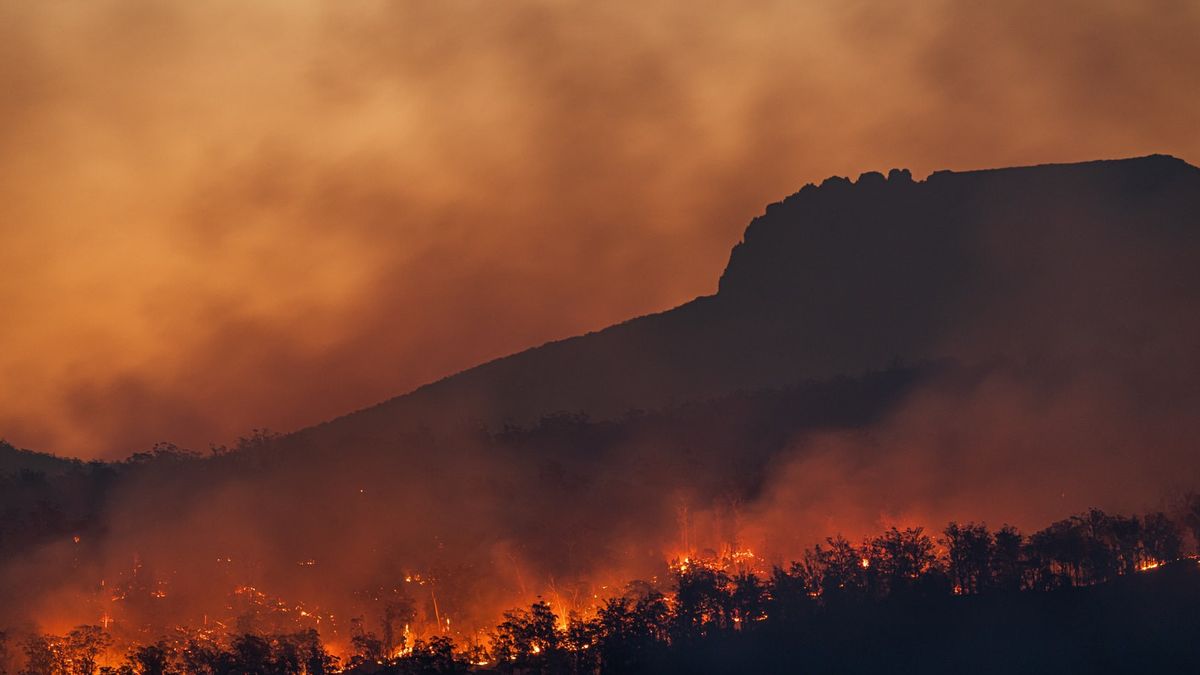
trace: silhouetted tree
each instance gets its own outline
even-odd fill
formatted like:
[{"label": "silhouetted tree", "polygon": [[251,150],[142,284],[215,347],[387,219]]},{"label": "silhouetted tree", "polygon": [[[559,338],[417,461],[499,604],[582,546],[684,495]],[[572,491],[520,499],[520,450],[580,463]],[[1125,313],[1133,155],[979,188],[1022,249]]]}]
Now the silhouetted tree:
[{"label": "silhouetted tree", "polygon": [[782,626],[793,625],[811,616],[815,606],[814,596],[816,589],[809,584],[808,576],[800,563],[793,562],[788,570],[778,567],[773,568],[770,591],[767,600],[767,614],[771,623]]},{"label": "silhouetted tree", "polygon": [[872,540],[868,548],[869,573],[882,582],[881,589],[883,595],[909,594],[921,578],[936,567],[935,542],[919,527],[902,530],[892,527],[883,534]]},{"label": "silhouetted tree", "polygon": [[996,531],[993,537],[992,559],[989,566],[991,573],[991,583],[995,589],[1006,592],[1015,592],[1022,589],[1024,578],[1024,572],[1023,551],[1025,547],[1025,541],[1023,535],[1014,527],[1010,525],[1005,525]]},{"label": "silhouetted tree", "polygon": [[730,600],[733,628],[740,630],[746,630],[766,617],[766,606],[768,594],[768,588],[753,574],[742,572],[733,577],[733,589]]},{"label": "silhouetted tree", "polygon": [[406,658],[399,661],[399,672],[408,673],[415,675],[445,675],[468,672],[465,664],[455,657],[455,649],[453,640],[446,636],[435,636],[425,640],[417,640],[414,644],[411,654]]},{"label": "silhouetted tree", "polygon": [[682,642],[697,641],[717,631],[726,630],[731,624],[732,599],[730,592],[730,578],[724,571],[705,564],[688,564],[676,570],[675,637]]},{"label": "silhouetted tree", "polygon": [[383,643],[373,632],[367,631],[360,617],[351,620],[351,644],[354,651],[349,660],[349,666],[355,667],[370,663],[383,663],[386,656]]},{"label": "silhouetted tree", "polygon": [[812,588],[816,589],[823,603],[827,605],[858,601],[865,598],[868,588],[868,573],[870,561],[865,552],[855,547],[840,535],[834,538],[827,538],[825,547],[819,544],[805,553],[804,566]]},{"label": "silhouetted tree", "polygon": [[405,598],[389,599],[385,606],[383,621],[383,649],[386,654],[391,655],[396,653],[406,647],[405,641],[404,628],[413,621],[416,615],[415,607],[411,598]]},{"label": "silhouetted tree", "polygon": [[1050,590],[1062,586],[1076,585],[1083,582],[1083,573],[1087,551],[1087,545],[1084,533],[1077,518],[1055,522],[1050,526],[1031,535],[1027,547],[1027,558],[1030,564],[1031,580],[1037,590]]},{"label": "silhouetted tree", "polygon": [[[1076,582],[1086,584],[1098,583],[1112,578],[1121,570],[1121,564],[1113,518],[1098,509],[1093,508],[1082,516],[1072,517],[1082,534],[1084,555],[1081,576]],[[1134,545],[1136,549],[1136,535]]]},{"label": "silhouetted tree", "polygon": [[47,675],[65,672],[65,663],[62,645],[55,639],[50,636],[40,635],[34,635],[29,637],[21,644],[25,655],[25,667],[20,671],[20,675]]},{"label": "silhouetted tree", "polygon": [[192,638],[188,640],[180,655],[186,673],[204,675],[214,675],[227,673],[236,665],[232,655],[210,641]]},{"label": "silhouetted tree", "polygon": [[635,672],[648,662],[650,655],[666,644],[669,639],[673,615],[662,593],[650,591],[642,594],[630,593],[623,597],[608,599],[598,613],[592,624],[600,660],[600,670],[604,673]]},{"label": "silhouetted tree", "polygon": [[599,633],[598,629],[599,615],[592,621],[583,620],[577,613],[572,612],[568,619],[567,628],[563,637],[563,647],[571,656],[570,673],[596,673],[600,667]]},{"label": "silhouetted tree", "polygon": [[1178,528],[1174,522],[1164,514],[1160,512],[1155,512],[1146,515],[1143,520],[1142,536],[1144,551],[1147,556],[1157,562],[1173,561],[1182,555],[1182,538]]},{"label": "silhouetted tree", "polygon": [[173,651],[169,644],[164,641],[157,642],[136,647],[130,653],[128,659],[139,675],[167,675]]},{"label": "silhouetted tree", "polygon": [[493,653],[497,660],[497,667],[506,670],[517,668],[533,670],[539,672],[556,672],[563,662],[560,646],[562,637],[556,626],[557,618],[546,601],[539,601],[532,604],[529,610],[518,610],[505,612],[503,621],[493,635]]},{"label": "silhouetted tree", "polygon": [[1197,547],[1197,552],[1200,553],[1200,492],[1191,492],[1184,496],[1181,506],[1181,523],[1192,534],[1193,540]]},{"label": "silhouetted tree", "polygon": [[270,643],[263,637],[253,634],[243,634],[234,639],[231,646],[235,667],[240,675],[273,675],[272,652]]},{"label": "silhouetted tree", "polygon": [[1115,557],[1115,563],[1120,573],[1125,574],[1135,572],[1144,561],[1146,556],[1143,546],[1143,528],[1142,521],[1136,516],[1127,517],[1118,515],[1106,516],[1107,523],[1106,530],[1107,540]]},{"label": "silhouetted tree", "polygon": [[91,675],[96,671],[98,657],[112,642],[111,636],[98,626],[83,625],[71,630],[60,644],[60,652],[65,665],[64,672],[73,675]]},{"label": "silhouetted tree", "polygon": [[339,659],[328,652],[321,642],[318,632],[314,629],[308,629],[292,636],[305,670],[306,675],[325,675],[329,673],[336,672]]},{"label": "silhouetted tree", "polygon": [[992,564],[994,556],[994,539],[984,524],[967,523],[961,526],[955,522],[951,522],[944,531],[948,554],[948,571],[952,582],[956,591],[965,594],[976,594],[988,589],[992,582]]}]

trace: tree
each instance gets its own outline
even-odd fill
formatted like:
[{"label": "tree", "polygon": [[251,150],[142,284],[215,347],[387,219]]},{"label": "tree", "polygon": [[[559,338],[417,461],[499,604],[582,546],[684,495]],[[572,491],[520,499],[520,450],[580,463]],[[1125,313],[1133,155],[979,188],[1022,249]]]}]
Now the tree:
[{"label": "tree", "polygon": [[736,629],[745,630],[766,617],[766,607],[768,594],[766,586],[753,574],[741,572],[733,580],[733,591],[730,598],[732,621]]},{"label": "tree", "polygon": [[348,663],[352,668],[370,663],[383,663],[386,657],[383,642],[372,632],[366,631],[361,618],[351,619],[351,644],[354,651]]},{"label": "tree", "polygon": [[1145,560],[1145,554],[1143,546],[1143,523],[1137,516],[1127,517],[1115,515],[1107,517],[1107,531],[1108,541],[1116,560],[1116,566],[1122,574],[1134,573]]},{"label": "tree", "polygon": [[1023,584],[1024,574],[1022,553],[1025,546],[1024,536],[1014,527],[1006,524],[996,531],[993,537],[992,558],[990,564],[992,586],[996,589],[1005,592],[1015,592],[1021,590]]},{"label": "tree", "polygon": [[[1117,539],[1115,518],[1109,516],[1099,509],[1093,508],[1083,515],[1074,517],[1070,520],[1076,521],[1083,535],[1084,561],[1082,579],[1076,583],[1090,584],[1099,583],[1111,579],[1121,571],[1121,561]],[[1137,538],[1135,534],[1134,541],[1135,550]]]},{"label": "tree", "polygon": [[708,565],[690,564],[675,571],[676,585],[675,636],[683,642],[695,641],[709,636],[712,632],[726,630],[731,624],[731,609],[730,578],[724,571]]},{"label": "tree", "polygon": [[1178,559],[1182,553],[1182,539],[1179,529],[1173,521],[1161,512],[1155,512],[1146,515],[1143,520],[1142,537],[1144,554],[1154,562],[1163,562]]},{"label": "tree", "polygon": [[804,562],[805,574],[809,578],[811,587],[816,589],[819,596],[825,605],[846,603],[860,600],[866,597],[868,586],[868,572],[870,561],[865,552],[855,547],[840,535],[834,538],[826,538],[826,546],[818,545],[806,552]]},{"label": "tree", "polygon": [[596,673],[600,667],[598,619],[590,621],[584,620],[576,613],[572,612],[569,617],[563,641],[563,647],[572,656],[571,673]]},{"label": "tree", "polygon": [[130,653],[128,659],[136,669],[139,675],[166,675],[173,651],[165,641],[159,641],[154,643],[135,647]]},{"label": "tree", "polygon": [[1181,507],[1181,523],[1189,530],[1193,537],[1193,541],[1197,546],[1197,551],[1200,552],[1200,492],[1191,492],[1184,496]]},{"label": "tree", "polygon": [[324,647],[316,630],[311,628],[292,635],[292,640],[296,647],[304,667],[304,672],[308,675],[326,675],[337,671],[338,658],[330,654]]},{"label": "tree", "polygon": [[598,612],[592,623],[592,632],[599,656],[601,673],[635,672],[645,666],[650,660],[653,653],[667,644],[671,628],[672,616],[664,595],[655,591],[635,592],[631,589],[624,597],[609,598]]},{"label": "tree", "polygon": [[84,625],[77,627],[68,633],[65,640],[65,649],[67,661],[69,665],[68,672],[79,675],[91,675],[95,672],[100,654],[112,644],[112,638],[99,626]]},{"label": "tree", "polygon": [[404,597],[390,600],[385,604],[383,623],[383,650],[388,655],[394,655],[406,647],[404,630],[407,625],[411,624],[416,615],[414,604],[411,598]]},{"label": "tree", "polygon": [[1034,585],[1037,590],[1050,590],[1062,586],[1081,585],[1084,581],[1085,560],[1087,555],[1087,544],[1085,534],[1077,517],[1056,522],[1030,536],[1027,548],[1027,557],[1030,562]]},{"label": "tree", "polygon": [[402,660],[402,672],[424,675],[446,675],[456,673],[462,673],[467,671],[465,665],[455,658],[453,640],[446,636],[435,636],[427,640],[418,640],[414,643],[412,651],[408,658]]},{"label": "tree", "polygon": [[934,541],[920,527],[901,530],[893,527],[870,542],[869,550],[870,569],[882,582],[881,595],[907,594],[913,590],[922,576],[934,569],[937,563]]},{"label": "tree", "polygon": [[23,643],[22,647],[25,654],[25,666],[18,675],[45,675],[53,673],[61,673],[66,671],[61,642],[52,636],[38,635],[29,636]]},{"label": "tree", "polygon": [[497,661],[497,667],[503,669],[526,668],[541,672],[556,672],[561,664],[561,635],[556,626],[557,618],[547,602],[539,601],[532,604],[529,610],[511,610],[504,613],[504,620],[497,628],[493,636],[493,651]]},{"label": "tree", "polygon": [[235,638],[231,646],[236,669],[239,675],[272,675],[273,670],[271,645],[267,640],[257,634],[244,634]]},{"label": "tree", "polygon": [[235,665],[232,655],[222,650],[213,642],[193,638],[188,640],[180,655],[184,667],[184,671],[190,674],[208,674],[212,675],[229,672]]},{"label": "tree", "polygon": [[793,625],[809,617],[814,609],[815,601],[816,587],[810,584],[803,565],[793,562],[788,570],[776,566],[772,572],[771,588],[767,601],[767,615],[772,623],[785,626]]},{"label": "tree", "polygon": [[944,531],[948,555],[948,571],[956,592],[964,594],[977,594],[989,588],[992,583],[992,563],[994,555],[995,541],[984,524],[967,523],[961,526],[955,522],[951,522]]},{"label": "tree", "polygon": [[601,664],[601,672],[617,672],[633,670],[638,658],[639,648],[635,613],[633,607],[634,601],[626,597],[608,598],[599,610],[593,623]]}]

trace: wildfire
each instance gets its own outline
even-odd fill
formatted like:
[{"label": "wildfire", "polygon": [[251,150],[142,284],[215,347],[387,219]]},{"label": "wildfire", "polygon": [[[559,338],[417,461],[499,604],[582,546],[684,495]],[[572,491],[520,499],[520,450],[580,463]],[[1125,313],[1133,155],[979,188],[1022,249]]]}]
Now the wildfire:
[{"label": "wildfire", "polygon": [[730,556],[731,560],[735,563],[743,563],[755,560],[756,556],[752,550],[749,549],[735,550]]},{"label": "wildfire", "polygon": [[[418,656],[430,643],[455,645],[465,662],[481,668],[512,657],[487,655],[493,633],[479,628],[480,608],[464,605],[463,595],[455,591],[453,575],[442,568],[402,567],[385,583],[354,591],[355,605],[339,605],[339,621],[327,608],[276,595],[288,583],[256,574],[251,578],[272,587],[272,593],[239,577],[243,556],[235,552],[240,564],[232,567],[233,556],[219,555],[214,558],[226,581],[217,595],[224,598],[223,608],[205,607],[201,629],[183,619],[170,639],[175,647],[193,640],[225,648],[242,632],[289,635],[317,629],[327,650],[346,662],[374,640],[373,663]],[[153,606],[152,617],[163,617],[173,610],[192,604],[189,585],[177,579],[178,571],[166,572],[152,562],[135,557],[132,566],[97,584],[85,607],[90,622],[107,635],[114,664],[152,630],[142,611]],[[771,584],[771,561],[734,542],[714,548],[698,548],[688,555],[671,556],[665,568],[705,583],[710,572],[730,588],[740,588],[750,573],[761,583]],[[607,598],[633,592],[621,584],[601,585],[600,579],[565,587],[556,586],[551,578],[549,587],[525,589],[547,598],[545,604],[554,608],[554,627],[561,635],[572,635],[575,628],[594,620]],[[846,564],[865,570],[884,565],[889,559],[866,544],[835,560],[837,573],[860,584],[863,574],[846,574]],[[737,631],[749,630],[768,618],[764,609],[731,611],[727,619]],[[674,608],[673,578],[653,576],[639,583],[666,596],[666,606]],[[1132,569],[1139,573],[1174,564],[1178,561],[1142,557]],[[305,551],[282,560],[289,569],[317,567],[318,558],[304,558]],[[545,654],[555,651],[551,641],[527,646],[525,654]],[[387,607],[386,633],[380,633],[378,615]],[[970,594],[972,590],[956,583],[949,590],[956,595]],[[799,590],[818,600],[823,592],[812,586]],[[321,551],[309,549],[322,557],[321,571],[331,566]],[[584,651],[596,645],[584,643],[572,648]],[[202,559],[212,567],[212,553]],[[1200,560],[1200,556],[1190,555],[1182,559]],[[304,572],[306,580],[318,571]]]}]

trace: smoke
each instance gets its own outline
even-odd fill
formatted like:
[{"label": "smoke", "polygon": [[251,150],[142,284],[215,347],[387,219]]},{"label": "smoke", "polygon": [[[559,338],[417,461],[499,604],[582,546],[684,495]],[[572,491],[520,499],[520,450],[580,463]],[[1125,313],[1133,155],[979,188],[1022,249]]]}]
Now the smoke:
[{"label": "smoke", "polygon": [[[565,3],[169,4],[121,1],[86,6],[0,3],[0,220],[0,304],[7,320],[0,344],[0,433],[15,443],[91,457],[118,457],[165,438],[198,448],[263,426],[289,430],[368,404],[479,361],[711,292],[731,244],[762,205],[826,175],[897,166],[931,170],[1163,152],[1195,157],[1197,9],[1188,3],[1008,3],[1003,6],[753,3],[604,5]],[[122,631],[245,612],[255,591],[286,604],[288,627],[301,610],[321,616],[324,637],[345,641],[351,616],[376,617],[388,600],[411,598],[425,627],[446,617],[473,630],[540,593],[560,607],[583,607],[631,579],[660,577],[670,556],[740,546],[781,564],[826,535],[862,536],[890,524],[939,526],[951,518],[1034,528],[1088,506],[1135,512],[1197,485],[1197,341],[1193,273],[1177,241],[1090,229],[1008,218],[981,243],[992,294],[963,310],[934,349],[968,366],[919,381],[867,423],[828,428],[762,427],[755,404],[518,435],[509,441],[464,429],[289,440],[241,455],[131,469],[114,481],[79,533],[7,558],[0,579],[0,626],[27,620],[55,633],[111,614]],[[1045,250],[1020,246],[1034,232]]]},{"label": "smoke", "polygon": [[120,457],[165,439],[196,447],[230,440],[252,428],[294,429],[386,398],[483,360],[712,292],[730,243],[760,206],[806,182],[872,167],[909,166],[916,172],[1162,152],[1195,156],[1195,40],[1200,12],[1187,2],[966,5],[861,3],[642,3],[635,7],[566,2],[476,3],[163,3],[111,0],[83,5],[0,3],[0,83],[7,94],[0,104],[0,301],[6,327],[0,348],[0,435],[20,445],[88,457]]},{"label": "smoke", "polygon": [[[950,329],[937,335],[932,352],[974,366],[941,375],[916,386],[878,422],[863,428],[803,434],[775,458],[766,495],[747,509],[748,529],[785,559],[827,533],[861,537],[891,525],[939,527],[950,520],[1013,524],[1027,531],[1092,506],[1124,513],[1171,509],[1174,501],[1200,483],[1200,461],[1196,440],[1200,431],[1200,365],[1193,346],[1200,337],[1200,322],[1190,309],[1200,303],[1200,278],[1196,276],[1197,222],[1190,209],[1178,209],[1164,191],[1142,201],[1113,193],[1061,199],[1048,211],[1034,205],[1058,188],[1048,173],[1037,183],[1008,185],[1012,201],[984,188],[966,219],[974,244],[966,249],[971,274],[954,277],[967,298]],[[940,252],[909,260],[915,269],[936,269]],[[918,316],[926,299],[909,300]],[[893,253],[902,257],[912,252],[899,246]],[[873,229],[857,221],[865,238]]]}]

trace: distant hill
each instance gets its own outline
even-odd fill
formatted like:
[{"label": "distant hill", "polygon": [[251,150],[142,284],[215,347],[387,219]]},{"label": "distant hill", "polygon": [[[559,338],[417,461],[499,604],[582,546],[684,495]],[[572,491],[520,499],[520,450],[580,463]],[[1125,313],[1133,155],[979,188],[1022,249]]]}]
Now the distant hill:
[{"label": "distant hill", "polygon": [[50,474],[62,473],[81,464],[78,460],[66,459],[54,455],[17,448],[0,439],[0,475],[18,473],[22,471],[29,471]]},{"label": "distant hill", "polygon": [[495,360],[304,432],[305,438],[322,439],[378,434],[415,425],[532,423],[553,410],[585,411],[594,418],[618,417],[630,409],[652,409],[732,392],[871,371],[896,361],[911,362],[948,357],[969,363],[997,356],[1048,360],[1098,355],[1136,358],[1142,346],[1155,340],[1155,323],[1178,321],[1200,296],[1200,170],[1174,157],[1158,155],[1132,159],[965,172],[940,171],[918,182],[905,170],[864,174],[855,181],[835,177],[805,188],[768,208],[749,225],[720,279],[719,292],[669,310]]}]

